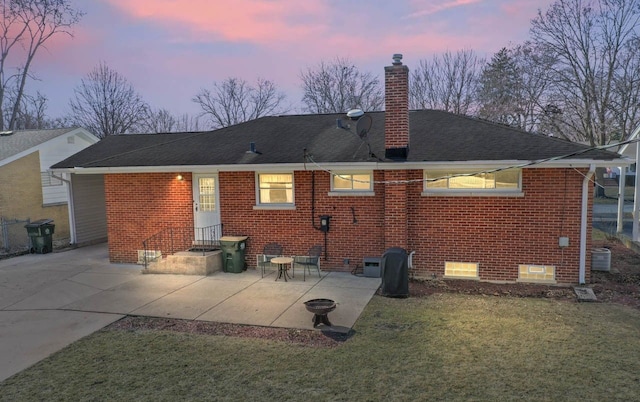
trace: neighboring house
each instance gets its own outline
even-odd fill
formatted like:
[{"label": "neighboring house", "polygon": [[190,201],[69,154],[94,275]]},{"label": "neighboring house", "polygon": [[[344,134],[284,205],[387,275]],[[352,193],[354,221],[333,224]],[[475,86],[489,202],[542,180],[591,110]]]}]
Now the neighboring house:
[{"label": "neighboring house", "polygon": [[[68,243],[71,237],[69,221],[69,203],[68,174],[51,174],[48,170],[51,165],[64,159],[97,142],[98,138],[83,128],[64,128],[45,130],[20,130],[0,132],[0,217],[6,223],[2,236],[7,236],[10,231],[13,235],[9,247],[13,249],[18,244],[21,248],[28,247],[28,239],[22,221],[9,231],[7,222],[46,219],[53,219],[55,226],[53,240],[57,243]],[[7,244],[8,239],[3,239],[3,249]]]},{"label": "neighboring house", "polygon": [[[620,148],[619,153],[633,162],[629,167],[621,166],[617,168],[612,168],[612,172],[618,177],[618,194],[626,194],[625,187],[629,185],[634,187],[633,196],[634,205],[633,208],[633,215],[637,218],[632,220],[631,240],[634,242],[640,242],[640,222],[638,218],[640,211],[640,176],[637,175],[637,162],[640,157],[640,151],[638,143],[640,136],[640,124],[632,133],[629,137],[628,142]],[[617,233],[624,233],[624,212],[625,196],[618,197],[617,226],[616,229]],[[619,176],[624,176],[624,180]]]},{"label": "neighboring house", "polygon": [[[252,267],[266,242],[281,242],[285,255],[304,255],[312,244],[323,245],[323,270],[351,270],[362,263],[364,257],[379,256],[389,247],[401,247],[414,252],[413,267],[415,276],[463,278],[497,281],[538,281],[552,283],[580,283],[590,280],[592,178],[595,168],[628,164],[619,155],[554,138],[532,134],[489,122],[436,110],[408,111],[408,69],[396,56],[393,65],[385,68],[386,112],[367,113],[356,121],[337,114],[266,117],[210,132],[111,136],[54,166],[56,171],[71,173],[74,181],[80,178],[100,177],[104,185],[110,260],[114,262],[135,262],[144,240],[167,228],[204,227],[222,222],[226,235],[248,235],[247,262]],[[320,230],[320,216],[330,216],[328,233]]]}]

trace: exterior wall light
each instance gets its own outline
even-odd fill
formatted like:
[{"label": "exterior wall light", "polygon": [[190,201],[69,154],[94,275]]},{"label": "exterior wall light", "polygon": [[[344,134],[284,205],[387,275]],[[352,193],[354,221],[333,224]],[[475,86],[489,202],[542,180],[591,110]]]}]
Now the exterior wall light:
[{"label": "exterior wall light", "polygon": [[179,173],[176,177],[177,180],[179,181],[183,181],[184,179],[184,177],[180,174]]}]

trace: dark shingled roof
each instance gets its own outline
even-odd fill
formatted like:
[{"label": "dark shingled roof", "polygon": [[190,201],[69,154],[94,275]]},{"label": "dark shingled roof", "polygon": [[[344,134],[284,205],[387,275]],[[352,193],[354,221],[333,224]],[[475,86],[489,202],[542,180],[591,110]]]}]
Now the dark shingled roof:
[{"label": "dark shingled roof", "polygon": [[[365,162],[384,161],[384,112],[367,113],[372,119],[372,126],[364,143],[355,134],[355,123],[342,114],[298,115],[265,117],[213,131],[193,133],[117,135],[110,136],[57,164],[52,168],[217,165],[303,163],[305,151],[318,163],[342,162]],[[407,162],[484,161],[516,160],[531,161],[576,153],[574,159],[610,160],[620,157],[616,153],[600,150],[589,150],[586,146],[551,137],[530,133],[482,120],[435,110],[410,111],[410,147]],[[344,125],[351,124],[351,130],[337,128],[336,119],[341,119]],[[258,153],[248,153],[251,142],[255,143]],[[373,156],[369,154],[369,145]]]}]

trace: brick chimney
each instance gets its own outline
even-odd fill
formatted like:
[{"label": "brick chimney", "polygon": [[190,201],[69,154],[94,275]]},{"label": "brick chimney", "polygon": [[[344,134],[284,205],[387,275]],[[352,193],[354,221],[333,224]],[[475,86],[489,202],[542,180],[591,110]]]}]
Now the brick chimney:
[{"label": "brick chimney", "polygon": [[385,67],[385,157],[391,159],[406,160],[409,150],[409,89],[408,85],[409,71],[408,67],[402,64],[402,54],[394,54],[392,66]]}]

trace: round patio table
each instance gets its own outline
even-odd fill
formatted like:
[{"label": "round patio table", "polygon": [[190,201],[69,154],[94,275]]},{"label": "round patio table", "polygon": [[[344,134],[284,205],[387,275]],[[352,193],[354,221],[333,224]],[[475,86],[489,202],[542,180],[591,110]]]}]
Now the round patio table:
[{"label": "round patio table", "polygon": [[291,264],[293,262],[293,258],[289,257],[275,257],[270,260],[270,262],[278,265],[278,274],[275,280],[279,280],[277,279],[284,278],[285,282],[287,282],[287,279],[290,278],[287,271],[288,271],[286,266],[287,264]]}]

